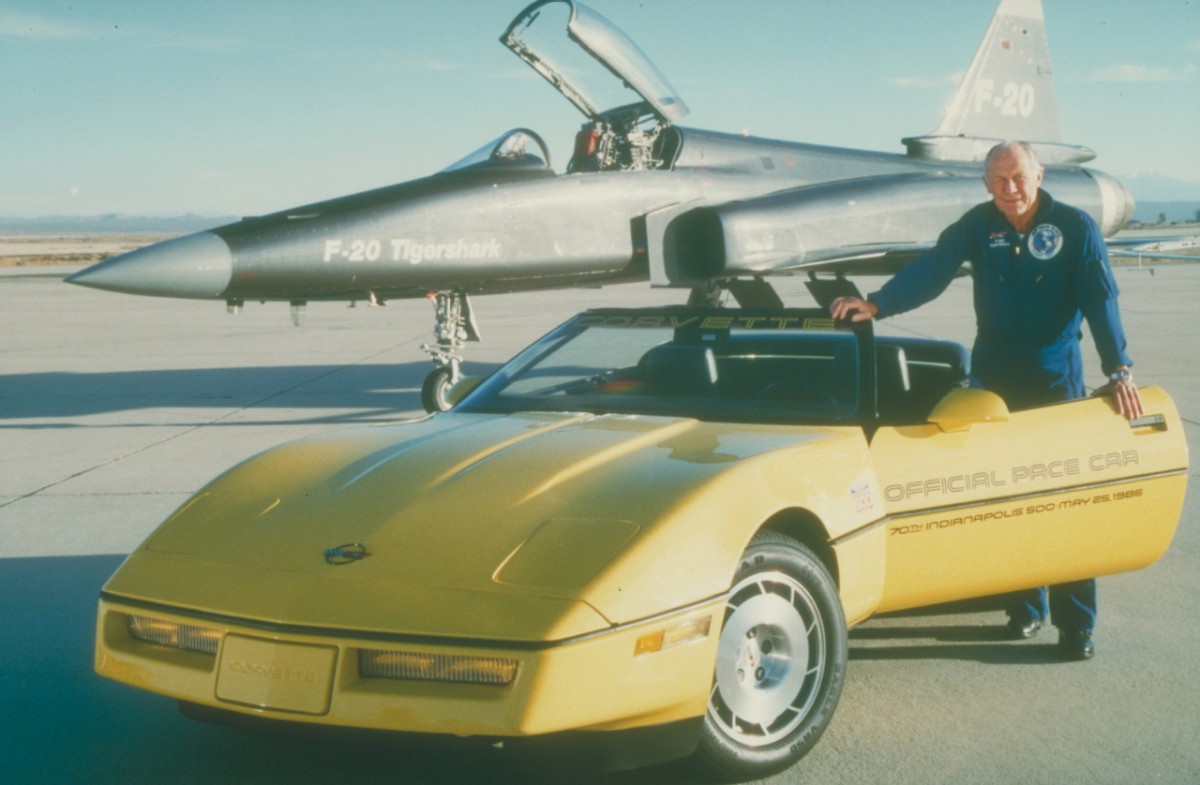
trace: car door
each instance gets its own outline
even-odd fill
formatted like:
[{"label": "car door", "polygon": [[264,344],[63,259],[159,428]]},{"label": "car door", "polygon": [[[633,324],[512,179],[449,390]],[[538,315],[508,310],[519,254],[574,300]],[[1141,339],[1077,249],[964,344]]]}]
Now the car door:
[{"label": "car door", "polygon": [[870,444],[886,508],[886,579],[879,612],[907,608],[1138,569],[1157,561],[1170,544],[1181,510],[1187,475],[1187,447],[1181,423],[1171,400],[1161,389],[1149,388],[1142,392],[1147,415],[1132,423],[1116,413],[1108,399],[1086,399],[1010,414],[996,395],[982,390],[954,390],[935,408],[926,424],[878,428]]}]

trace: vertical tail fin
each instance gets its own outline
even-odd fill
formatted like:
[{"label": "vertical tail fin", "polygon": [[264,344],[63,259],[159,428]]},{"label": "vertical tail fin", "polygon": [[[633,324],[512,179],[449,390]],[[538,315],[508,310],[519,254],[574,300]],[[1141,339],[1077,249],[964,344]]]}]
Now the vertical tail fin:
[{"label": "vertical tail fin", "polygon": [[1058,107],[1049,60],[1049,51],[1041,0],[1001,0],[980,46],[937,128],[928,135],[903,139],[910,156],[940,160],[979,161],[996,142],[1008,139],[1021,139],[1033,145],[1043,163],[1078,163],[1094,158],[1094,152],[1084,147],[1062,144]]}]

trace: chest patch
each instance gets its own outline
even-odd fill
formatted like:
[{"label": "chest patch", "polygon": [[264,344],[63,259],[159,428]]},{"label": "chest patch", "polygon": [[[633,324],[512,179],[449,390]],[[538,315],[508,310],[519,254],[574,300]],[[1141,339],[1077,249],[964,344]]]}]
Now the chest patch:
[{"label": "chest patch", "polygon": [[1050,224],[1041,224],[1030,233],[1028,241],[1029,250],[1035,258],[1043,261],[1054,258],[1063,248],[1063,233],[1058,227]]}]

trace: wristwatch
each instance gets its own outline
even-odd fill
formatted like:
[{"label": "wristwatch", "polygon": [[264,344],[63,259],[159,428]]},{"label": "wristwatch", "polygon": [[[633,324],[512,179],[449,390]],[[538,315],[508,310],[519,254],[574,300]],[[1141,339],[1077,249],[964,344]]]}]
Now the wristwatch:
[{"label": "wristwatch", "polygon": [[1131,372],[1127,369],[1119,369],[1109,375],[1110,381],[1114,383],[1131,379]]}]

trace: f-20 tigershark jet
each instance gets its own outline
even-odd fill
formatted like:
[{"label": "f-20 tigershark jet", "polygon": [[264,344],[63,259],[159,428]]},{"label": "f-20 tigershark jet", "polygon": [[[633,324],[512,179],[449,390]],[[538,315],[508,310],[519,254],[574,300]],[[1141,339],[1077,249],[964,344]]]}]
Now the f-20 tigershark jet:
[{"label": "f-20 tigershark jet", "polygon": [[294,310],[311,300],[383,300],[431,296],[435,303],[437,344],[425,346],[436,363],[422,390],[427,410],[445,408],[445,390],[458,376],[463,342],[478,339],[467,295],[642,280],[689,289],[699,298],[727,288],[744,304],[778,302],[764,275],[802,271],[891,272],[932,245],[941,229],[986,197],[980,179],[984,154],[997,141],[1016,137],[1033,143],[1046,169],[1045,185],[1057,197],[1088,211],[1109,236],[1132,216],[1132,197],[1114,178],[1080,166],[1095,156],[1088,148],[1062,143],[1040,0],[1003,0],[943,120],[930,135],[904,139],[906,155],[835,148],[696,130],[675,124],[689,112],[685,104],[638,47],[602,15],[574,0],[539,0],[521,11],[500,40],[548,80],[586,116],[564,174],[552,170],[544,141],[530,129],[511,130],[445,170],[422,179],[261,216],[139,249],[88,268],[66,279],[73,283],[133,294],[225,300],[233,309],[250,300],[291,302]]}]

